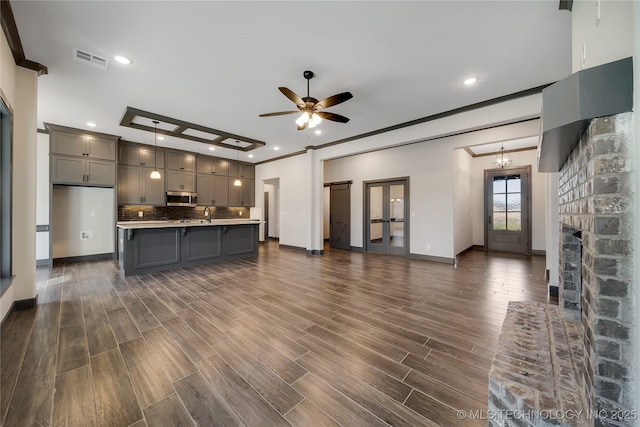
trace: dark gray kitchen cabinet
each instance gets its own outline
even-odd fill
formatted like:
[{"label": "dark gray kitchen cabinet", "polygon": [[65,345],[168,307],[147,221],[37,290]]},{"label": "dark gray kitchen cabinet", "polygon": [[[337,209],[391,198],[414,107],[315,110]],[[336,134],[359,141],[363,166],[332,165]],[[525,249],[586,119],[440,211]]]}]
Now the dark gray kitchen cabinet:
[{"label": "dark gray kitchen cabinet", "polygon": [[115,186],[116,182],[116,166],[114,162],[104,161],[86,158],[70,156],[50,155],[51,165],[51,182],[55,184],[74,184],[102,186]]},{"label": "dark gray kitchen cabinet", "polygon": [[213,174],[223,176],[228,176],[229,168],[229,161],[223,159],[210,156],[202,155],[198,155],[196,161],[196,168],[198,174]]},{"label": "dark gray kitchen cabinet", "polygon": [[229,161],[229,177],[236,177],[250,179],[255,179],[255,166],[252,164],[235,161]]},{"label": "dark gray kitchen cabinet", "polygon": [[179,170],[166,169],[167,181],[167,191],[175,191],[196,192],[196,173]]},{"label": "dark gray kitchen cabinet", "polygon": [[[167,159],[166,167],[169,169],[182,171],[195,172],[196,168],[196,156],[193,154],[185,152],[171,151],[167,151],[166,155]],[[195,175],[194,177],[194,186],[195,184]]]},{"label": "dark gray kitchen cabinet", "polygon": [[206,174],[197,174],[197,184],[198,204],[204,206],[208,205],[215,206],[228,206],[228,179],[226,176],[222,176]]},{"label": "dark gray kitchen cabinet", "polygon": [[156,154],[155,148],[136,145],[131,145],[119,144],[118,155],[118,162],[122,164],[142,166],[152,167],[152,168],[157,166],[158,170],[165,168],[165,154],[163,149],[158,149]]},{"label": "dark gray kitchen cabinet", "polygon": [[151,179],[150,176],[153,168],[128,165],[121,164],[118,169],[118,204],[123,205],[154,205],[159,206],[165,204],[165,198],[164,179]]},{"label": "dark gray kitchen cabinet", "polygon": [[239,177],[242,178],[250,179],[254,179],[255,177],[255,166],[251,164],[244,163],[240,163],[240,168],[239,166],[240,173]]},{"label": "dark gray kitchen cabinet", "polygon": [[116,139],[103,137],[87,134],[62,131],[51,131],[50,136],[51,154],[58,154],[108,160],[115,160],[115,155]]},{"label": "dark gray kitchen cabinet", "polygon": [[249,179],[240,179],[242,185],[237,187],[234,183],[236,178],[229,178],[229,201],[228,205],[234,207],[250,207],[255,206],[255,180]]},{"label": "dark gray kitchen cabinet", "polygon": [[116,145],[119,137],[111,135],[104,134],[45,123],[50,135],[50,175],[52,184],[61,184],[111,187],[116,185]]}]

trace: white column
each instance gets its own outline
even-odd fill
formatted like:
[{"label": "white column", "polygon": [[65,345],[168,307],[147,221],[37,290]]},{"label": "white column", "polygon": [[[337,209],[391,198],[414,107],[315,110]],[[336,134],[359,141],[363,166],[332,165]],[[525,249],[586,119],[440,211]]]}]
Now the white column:
[{"label": "white column", "polygon": [[307,237],[307,243],[306,247],[307,253],[316,254],[321,254],[323,250],[323,198],[323,190],[324,184],[323,179],[323,162],[318,159],[316,150],[312,149],[308,149],[306,153],[308,180],[308,189],[306,201],[306,210],[308,213],[308,220],[306,225]]}]

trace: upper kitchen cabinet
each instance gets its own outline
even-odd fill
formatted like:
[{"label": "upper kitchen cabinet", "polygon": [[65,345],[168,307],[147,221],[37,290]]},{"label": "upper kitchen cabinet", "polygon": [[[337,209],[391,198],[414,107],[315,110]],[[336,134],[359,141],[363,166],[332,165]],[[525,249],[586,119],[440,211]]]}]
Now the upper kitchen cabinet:
[{"label": "upper kitchen cabinet", "polygon": [[[184,171],[191,172],[195,172],[196,168],[196,156],[191,153],[176,151],[167,151],[167,164],[166,162],[167,169]],[[194,181],[195,183],[195,176]]]},{"label": "upper kitchen cabinet", "polygon": [[213,174],[223,176],[228,176],[229,172],[229,161],[224,159],[199,154],[197,157],[197,174]]},{"label": "upper kitchen cabinet", "polygon": [[45,124],[50,133],[50,150],[51,154],[57,154],[115,161],[116,157],[116,144],[119,138],[116,136],[103,134],[49,124]]},{"label": "upper kitchen cabinet", "polygon": [[165,165],[165,154],[164,149],[157,149],[143,145],[129,143],[123,144],[121,140],[119,144],[118,153],[118,162],[122,164],[139,166],[156,167],[159,169],[164,169]]},{"label": "upper kitchen cabinet", "polygon": [[116,185],[116,145],[120,137],[45,123],[50,135],[50,176],[52,184],[59,184],[112,187]]},{"label": "upper kitchen cabinet", "polygon": [[233,160],[229,162],[229,176],[233,177],[237,177],[247,179],[254,179],[255,175],[255,167],[253,164],[234,161]]},{"label": "upper kitchen cabinet", "polygon": [[118,203],[121,205],[155,205],[160,206],[165,204],[165,183],[164,179],[154,179],[150,178],[153,168],[121,164],[118,169]]},{"label": "upper kitchen cabinet", "polygon": [[166,182],[167,186],[167,191],[173,191],[196,192],[196,174],[191,172],[174,170],[167,170],[166,172],[167,178]]}]

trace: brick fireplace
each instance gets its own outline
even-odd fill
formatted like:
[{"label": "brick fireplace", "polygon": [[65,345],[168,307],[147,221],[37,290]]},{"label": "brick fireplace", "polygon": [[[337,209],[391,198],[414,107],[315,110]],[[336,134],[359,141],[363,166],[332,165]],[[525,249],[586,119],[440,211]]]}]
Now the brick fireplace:
[{"label": "brick fireplace", "polygon": [[638,417],[634,407],[634,393],[631,369],[633,362],[632,323],[635,318],[632,279],[634,273],[632,236],[634,225],[633,198],[633,165],[632,112],[593,119],[582,137],[559,172],[559,306],[522,302],[510,302],[489,376],[489,426],[632,426]]},{"label": "brick fireplace", "polygon": [[[636,308],[633,303],[633,275],[632,238],[634,226],[633,197],[633,113],[623,113],[618,115],[594,119],[560,171],[559,181],[560,249],[560,271],[559,300],[564,319],[579,322],[582,338],[584,369],[578,379],[589,410],[598,413],[623,413],[634,409],[634,392],[630,369],[634,352],[631,339],[631,330]],[[609,420],[596,420],[595,425],[632,425],[632,419],[617,423]],[[581,234],[583,247],[581,257],[577,233]]]}]

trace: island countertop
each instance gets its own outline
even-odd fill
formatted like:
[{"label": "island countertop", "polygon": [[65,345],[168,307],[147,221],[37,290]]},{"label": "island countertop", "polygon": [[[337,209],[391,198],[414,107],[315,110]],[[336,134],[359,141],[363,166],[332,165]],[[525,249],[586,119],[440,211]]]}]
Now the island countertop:
[{"label": "island countertop", "polygon": [[261,221],[257,219],[212,219],[211,222],[204,220],[192,220],[188,221],[180,220],[168,220],[146,221],[125,221],[117,222],[117,227],[123,229],[141,229],[164,228],[187,227],[219,226],[240,225],[260,224]]}]

